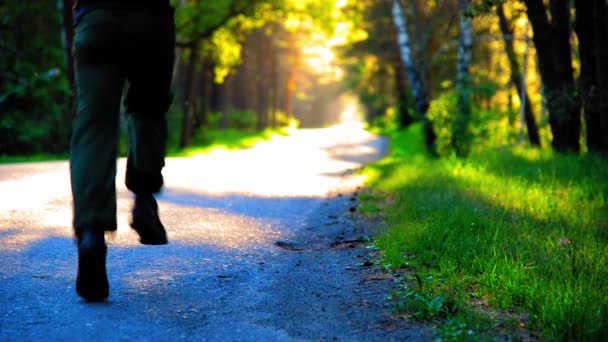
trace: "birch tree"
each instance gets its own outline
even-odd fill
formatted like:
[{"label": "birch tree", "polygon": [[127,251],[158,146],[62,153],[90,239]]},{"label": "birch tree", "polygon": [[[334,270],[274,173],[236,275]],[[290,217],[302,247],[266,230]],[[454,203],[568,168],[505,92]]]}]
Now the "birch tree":
[{"label": "birch tree", "polygon": [[397,108],[399,115],[399,128],[405,128],[413,123],[413,119],[408,110],[408,100],[406,92],[407,87],[404,68],[400,56],[398,52],[398,42],[396,38],[396,34],[393,34],[394,38],[394,42],[397,46],[394,56],[393,60],[394,68],[394,78]]},{"label": "birch tree", "polygon": [[392,17],[397,33],[397,40],[402,63],[406,73],[414,99],[416,112],[421,116],[423,122],[425,137],[425,144],[427,149],[430,153],[435,154],[435,135],[432,124],[426,115],[429,107],[429,92],[420,75],[419,69],[414,60],[407,25],[406,17],[403,10],[402,5],[399,0],[393,0],[392,11]]},{"label": "birch tree", "polygon": [[457,107],[458,111],[454,126],[454,130],[452,143],[456,151],[459,156],[464,156],[468,153],[469,145],[469,140],[467,129],[470,120],[471,112],[471,102],[470,95],[471,89],[469,68],[471,63],[472,55],[473,40],[472,19],[467,13],[471,4],[470,0],[459,0],[459,23],[460,29],[457,68]]}]

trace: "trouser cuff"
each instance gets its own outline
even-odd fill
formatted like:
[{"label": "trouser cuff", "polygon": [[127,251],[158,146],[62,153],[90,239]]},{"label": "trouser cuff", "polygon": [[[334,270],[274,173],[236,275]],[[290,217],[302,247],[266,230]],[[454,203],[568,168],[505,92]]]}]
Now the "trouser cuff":
[{"label": "trouser cuff", "polygon": [[74,223],[74,228],[76,236],[80,236],[83,231],[87,230],[95,232],[108,232],[117,230],[117,223],[115,219],[113,220],[93,220],[87,221],[80,223]]},{"label": "trouser cuff", "polygon": [[125,181],[126,187],[131,191],[136,194],[152,194],[159,193],[163,186],[163,179],[162,175],[158,174],[154,175],[142,173],[132,170],[127,170]]}]

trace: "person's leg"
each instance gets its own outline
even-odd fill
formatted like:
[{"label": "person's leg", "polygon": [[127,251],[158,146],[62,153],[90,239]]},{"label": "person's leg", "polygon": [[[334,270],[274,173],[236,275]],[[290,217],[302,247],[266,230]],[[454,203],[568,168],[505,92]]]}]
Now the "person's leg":
[{"label": "person's leg", "polygon": [[118,54],[115,50],[120,33],[108,11],[97,10],[85,15],[77,27],[74,46],[77,105],[77,112],[74,122],[71,144],[70,165],[74,212],[74,226],[77,236],[84,228],[107,231],[116,230],[116,197],[115,182],[120,103],[125,76],[118,63]]},{"label": "person's leg", "polygon": [[161,190],[163,183],[162,171],[166,151],[167,129],[166,114],[172,99],[170,90],[174,58],[175,33],[172,12],[165,15],[153,14],[138,14],[131,17],[128,24],[129,38],[132,43],[128,54],[127,66],[129,85],[125,106],[128,116],[129,151],[127,163],[126,185],[136,196],[131,225],[139,234],[143,244],[167,244],[166,233],[158,216],[158,207],[153,195]]},{"label": "person's leg", "polygon": [[105,267],[106,248],[104,240],[104,231],[116,230],[116,196],[115,183],[120,101],[125,77],[117,62],[116,41],[120,34],[109,12],[98,10],[87,14],[77,26],[74,47],[77,96],[77,112],[74,124],[71,144],[70,165],[74,215],[73,224],[78,241],[79,259],[78,272],[76,288],[79,295],[87,300],[97,301],[104,300],[110,294]]}]

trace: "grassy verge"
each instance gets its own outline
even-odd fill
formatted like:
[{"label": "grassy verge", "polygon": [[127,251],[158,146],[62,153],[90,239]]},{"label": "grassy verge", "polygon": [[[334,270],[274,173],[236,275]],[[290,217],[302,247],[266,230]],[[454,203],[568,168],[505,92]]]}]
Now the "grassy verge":
[{"label": "grassy verge", "polygon": [[[167,157],[188,157],[199,154],[204,154],[216,149],[223,149],[227,150],[247,148],[255,146],[257,143],[268,140],[277,135],[287,135],[290,129],[284,128],[278,129],[267,129],[263,131],[245,131],[233,129],[217,130],[206,130],[196,135],[193,139],[191,146],[184,149],[180,149],[176,147],[177,143],[171,143],[172,147],[169,148]],[[53,161],[60,160],[66,160],[70,157],[65,153],[64,155],[43,155],[21,156],[0,156],[0,164]],[[127,152],[127,146],[126,139],[122,138],[119,145],[120,156],[126,156]]]},{"label": "grassy verge", "polygon": [[496,333],[498,329],[507,334],[516,334],[522,327],[550,340],[606,340],[608,334],[608,161],[594,156],[555,155],[549,151],[519,148],[484,151],[465,160],[455,158],[431,159],[423,151],[420,125],[392,136],[391,156],[365,170],[370,180],[370,193],[363,197],[363,209],[368,208],[370,214],[380,209],[387,221],[389,227],[375,242],[381,251],[382,263],[402,275],[400,286],[394,294],[398,310],[415,319],[431,320],[438,323],[440,337],[448,339],[478,339],[479,335]]},{"label": "grassy verge", "polygon": [[49,155],[37,154],[39,155],[23,156],[0,156],[0,164],[24,163],[29,162],[34,162],[55,161],[64,160],[68,159],[68,154],[62,155]]},{"label": "grassy verge", "polygon": [[268,140],[277,135],[288,135],[288,129],[283,128],[279,129],[268,129],[261,131],[245,131],[233,129],[215,130],[203,130],[193,137],[192,145],[184,149],[170,148],[168,155],[170,157],[188,157],[200,154],[204,154],[216,149],[223,149],[227,150],[249,148],[254,146],[260,142]]}]

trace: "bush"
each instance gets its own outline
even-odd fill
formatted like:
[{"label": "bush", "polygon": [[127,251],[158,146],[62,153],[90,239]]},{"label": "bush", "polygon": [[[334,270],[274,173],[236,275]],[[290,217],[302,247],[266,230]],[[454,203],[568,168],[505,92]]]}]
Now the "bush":
[{"label": "bush", "polygon": [[382,132],[391,132],[395,131],[399,128],[399,124],[397,114],[397,108],[394,106],[386,109],[385,114],[381,116],[375,118],[371,124],[374,129],[377,129]]},{"label": "bush", "polygon": [[293,128],[297,128],[301,125],[300,124],[299,120],[298,120],[292,116],[288,116],[285,112],[279,110],[276,114],[276,126],[279,128],[284,127]]},{"label": "bush", "polygon": [[30,79],[20,80],[14,83],[5,83],[0,91],[4,95],[0,101],[0,110],[3,114],[0,120],[0,155],[7,155],[49,153],[63,153],[69,149],[69,138],[71,130],[71,119],[69,101],[71,94],[66,80],[55,68],[50,71],[41,75],[34,74]]},{"label": "bush", "polygon": [[[466,141],[470,144],[467,149],[472,153],[488,148],[502,146],[514,143],[517,133],[514,127],[510,126],[509,121],[509,116],[504,113],[483,109],[478,106],[473,105],[471,116],[467,129],[467,137],[461,141]],[[429,119],[433,124],[436,135],[437,135],[436,146],[437,153],[441,156],[451,155],[455,154],[453,143],[454,126],[457,116],[457,94],[453,89],[444,93],[431,103],[427,114]]]},{"label": "bush", "polygon": [[208,113],[208,122],[207,127],[216,129],[223,128],[233,128],[241,130],[251,130],[255,129],[258,121],[257,114],[256,112],[249,110],[237,110],[231,109],[226,112],[228,113],[214,112]]}]

